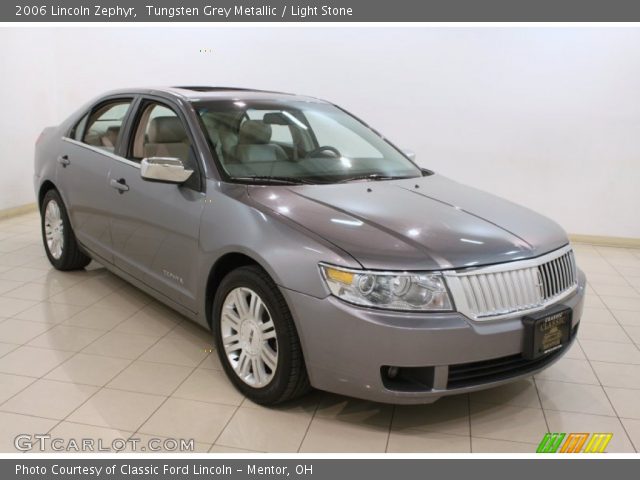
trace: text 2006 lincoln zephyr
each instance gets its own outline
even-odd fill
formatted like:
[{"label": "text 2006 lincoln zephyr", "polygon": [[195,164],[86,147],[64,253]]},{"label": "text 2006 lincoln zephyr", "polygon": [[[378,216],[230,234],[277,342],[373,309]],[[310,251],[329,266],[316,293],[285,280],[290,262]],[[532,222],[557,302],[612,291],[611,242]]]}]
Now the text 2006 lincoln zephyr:
[{"label": "text 2006 lincoln zephyr", "polygon": [[562,357],[575,338],[583,306],[585,275],[578,269],[566,234],[555,222],[522,207],[418,167],[412,159],[358,119],[333,104],[313,98],[247,89],[191,86],[113,91],[87,104],[60,125],[45,129],[36,143],[35,186],[40,206],[44,246],[50,262],[59,270],[82,269],[92,259],[164,303],[212,331],[218,355],[231,382],[251,400],[272,405],[301,395],[313,388],[389,403],[429,403],[442,396],[492,387],[538,372]]}]

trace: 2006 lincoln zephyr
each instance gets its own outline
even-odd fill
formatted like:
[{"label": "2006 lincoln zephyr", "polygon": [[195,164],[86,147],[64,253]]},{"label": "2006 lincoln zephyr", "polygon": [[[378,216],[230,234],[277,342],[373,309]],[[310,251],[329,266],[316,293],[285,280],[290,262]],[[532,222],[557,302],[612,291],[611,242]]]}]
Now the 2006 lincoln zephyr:
[{"label": "2006 lincoln zephyr", "polygon": [[279,93],[220,87],[180,87],[115,91],[89,103],[57,127],[45,128],[36,145],[35,186],[40,206],[44,246],[50,262],[59,270],[83,269],[92,259],[213,332],[216,349],[228,377],[241,392],[258,403],[272,404],[299,396],[312,387],[357,397],[393,403],[429,403],[442,396],[495,386],[540,371],[561,357],[575,338],[584,299],[585,276],[577,267],[566,234],[557,224],[527,209],[419,168],[412,159],[355,117],[336,106],[317,99]]}]

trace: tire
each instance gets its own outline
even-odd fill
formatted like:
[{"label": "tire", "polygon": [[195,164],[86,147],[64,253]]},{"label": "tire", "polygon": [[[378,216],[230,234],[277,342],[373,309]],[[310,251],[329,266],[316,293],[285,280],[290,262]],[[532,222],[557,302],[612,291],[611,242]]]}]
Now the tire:
[{"label": "tire", "polygon": [[[311,390],[299,340],[293,319],[285,300],[278,288],[266,272],[257,266],[243,266],[231,272],[223,279],[216,292],[213,305],[213,331],[216,348],[225,373],[236,388],[253,402],[264,405],[275,405],[301,396]],[[262,308],[258,301],[253,301],[255,294],[262,303]],[[229,347],[229,351],[225,350],[225,343]],[[244,309],[237,306],[244,305]]]},{"label": "tire", "polygon": [[55,269],[65,271],[82,269],[90,263],[91,259],[80,250],[67,215],[66,209],[60,195],[54,188],[46,192],[41,205],[41,228],[43,243],[49,261]]}]

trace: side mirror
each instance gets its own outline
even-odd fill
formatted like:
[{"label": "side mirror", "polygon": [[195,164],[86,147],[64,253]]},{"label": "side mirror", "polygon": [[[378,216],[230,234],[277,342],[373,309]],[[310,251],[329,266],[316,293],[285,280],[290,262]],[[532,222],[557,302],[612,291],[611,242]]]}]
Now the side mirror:
[{"label": "side mirror", "polygon": [[410,160],[415,161],[416,159],[416,153],[412,150],[407,149],[403,149],[403,151],[404,155],[408,157]]},{"label": "side mirror", "polygon": [[183,183],[193,174],[193,170],[186,169],[182,161],[176,158],[162,157],[150,157],[143,159],[141,163],[140,174],[144,180],[167,183],[179,184]]}]

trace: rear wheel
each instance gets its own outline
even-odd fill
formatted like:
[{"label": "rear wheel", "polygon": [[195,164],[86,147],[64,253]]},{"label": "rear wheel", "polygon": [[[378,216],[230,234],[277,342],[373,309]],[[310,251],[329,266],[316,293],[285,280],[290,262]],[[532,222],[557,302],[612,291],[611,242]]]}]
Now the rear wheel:
[{"label": "rear wheel", "polygon": [[214,299],[214,334],[219,358],[227,375],[237,389],[254,402],[261,404],[274,404],[286,401],[302,395],[310,389],[299,340],[291,314],[281,293],[271,278],[258,266],[244,266],[229,273],[220,284]]},{"label": "rear wheel", "polygon": [[59,193],[55,189],[48,190],[43,199],[41,207],[41,227],[44,247],[48,258],[51,264],[58,270],[72,270],[81,269],[90,263],[91,259],[79,249],[77,242],[69,221],[67,213]]}]

